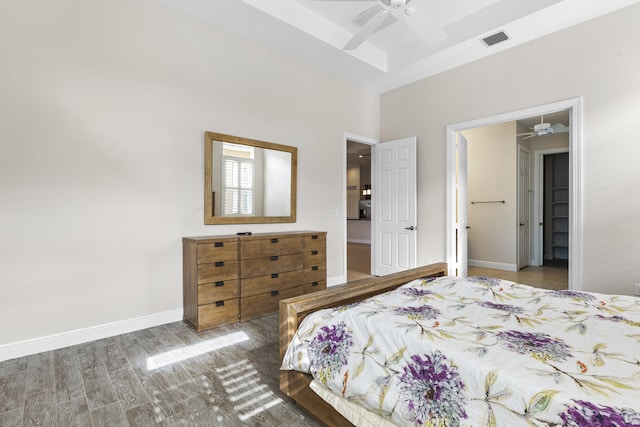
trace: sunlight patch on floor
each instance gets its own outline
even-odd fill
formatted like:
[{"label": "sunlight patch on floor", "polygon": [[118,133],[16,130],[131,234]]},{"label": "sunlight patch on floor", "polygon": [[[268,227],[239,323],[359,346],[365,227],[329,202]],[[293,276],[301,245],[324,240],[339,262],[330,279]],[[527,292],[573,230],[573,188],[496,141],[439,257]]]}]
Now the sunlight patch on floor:
[{"label": "sunlight patch on floor", "polygon": [[204,354],[214,351],[249,340],[250,338],[245,332],[241,331],[215,338],[195,344],[171,350],[148,357],[146,361],[147,369],[149,371],[153,370],[195,357]]},{"label": "sunlight patch on floor", "polygon": [[228,397],[229,401],[234,402],[233,408],[237,413],[240,420],[245,421],[283,402],[281,398],[277,397],[266,384],[262,383],[258,372],[249,360],[246,359],[220,368],[216,368],[215,370],[229,396]]}]

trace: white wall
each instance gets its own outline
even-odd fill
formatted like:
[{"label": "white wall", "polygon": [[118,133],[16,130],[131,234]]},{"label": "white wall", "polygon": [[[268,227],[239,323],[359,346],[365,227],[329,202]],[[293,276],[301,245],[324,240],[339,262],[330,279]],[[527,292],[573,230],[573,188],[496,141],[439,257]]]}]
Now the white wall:
[{"label": "white wall", "polygon": [[640,181],[640,145],[637,134],[637,120],[640,109],[640,54],[638,47],[640,36],[640,5],[635,5],[606,16],[384,94],[381,98],[381,140],[389,140],[414,135],[418,136],[418,209],[421,225],[418,231],[418,262],[445,259],[445,156],[446,126],[580,96],[584,99],[582,194],[583,208],[583,261],[581,267],[584,290],[628,294],[632,293],[632,283],[640,281],[640,264],[637,260],[640,249],[640,228],[637,214],[640,210],[640,192],[630,190],[630,186]]},{"label": "white wall", "polygon": [[[328,279],[343,276],[344,216],[333,218],[332,211],[343,212],[342,154],[344,132],[378,137],[380,97],[305,65],[148,0],[27,0],[0,3],[0,218],[0,325],[0,345],[166,312],[178,315],[182,307],[182,236],[311,229],[328,231]],[[298,221],[294,224],[237,226],[203,226],[204,134],[205,130],[298,146]]]},{"label": "white wall", "polygon": [[[468,229],[468,265],[498,268],[515,271],[517,264],[517,157],[516,126],[515,121],[472,129],[461,132],[467,140],[468,192],[468,225],[472,228]],[[477,202],[494,201],[505,201],[505,203],[470,203],[473,201]]]}]

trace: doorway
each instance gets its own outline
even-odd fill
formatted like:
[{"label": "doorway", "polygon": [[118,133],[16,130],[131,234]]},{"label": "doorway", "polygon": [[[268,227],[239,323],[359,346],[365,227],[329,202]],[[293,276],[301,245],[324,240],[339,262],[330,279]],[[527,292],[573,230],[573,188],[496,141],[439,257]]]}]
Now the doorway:
[{"label": "doorway", "polygon": [[345,279],[348,281],[371,276],[371,246],[373,241],[371,219],[372,208],[371,204],[372,186],[372,147],[377,141],[351,135],[345,139],[345,190],[346,216],[345,233],[346,237],[345,252]]},{"label": "doorway", "polygon": [[[580,261],[582,257],[581,240],[581,199],[580,195],[581,181],[579,172],[581,168],[580,139],[582,108],[581,98],[576,98],[553,103],[459,124],[447,126],[447,210],[446,214],[447,222],[446,232],[447,236],[447,260],[449,264],[449,274],[455,275],[467,261],[466,256],[461,256],[466,248],[466,243],[458,240],[460,226],[457,222],[457,218],[466,218],[466,211],[462,216],[460,210],[467,210],[466,203],[459,203],[458,194],[466,192],[466,183],[456,183],[457,166],[456,164],[457,154],[456,136],[460,131],[532,117],[539,117],[543,115],[566,110],[569,115],[569,162],[570,168],[568,198],[568,244],[571,249],[568,253],[569,270],[568,274],[569,288],[577,290],[581,289],[581,276]],[[518,224],[514,222],[513,227],[517,228]]]}]

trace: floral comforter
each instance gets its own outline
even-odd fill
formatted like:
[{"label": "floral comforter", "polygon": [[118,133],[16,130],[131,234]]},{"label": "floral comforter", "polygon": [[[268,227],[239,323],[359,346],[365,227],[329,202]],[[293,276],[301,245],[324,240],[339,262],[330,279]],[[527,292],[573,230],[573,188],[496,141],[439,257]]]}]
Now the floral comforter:
[{"label": "floral comforter", "polygon": [[507,281],[484,277],[444,278],[411,281],[396,290],[349,306],[319,311],[305,318],[285,355],[282,368],[310,373],[331,391],[388,419],[397,425],[412,426],[640,426],[640,298],[571,291],[547,291]]}]

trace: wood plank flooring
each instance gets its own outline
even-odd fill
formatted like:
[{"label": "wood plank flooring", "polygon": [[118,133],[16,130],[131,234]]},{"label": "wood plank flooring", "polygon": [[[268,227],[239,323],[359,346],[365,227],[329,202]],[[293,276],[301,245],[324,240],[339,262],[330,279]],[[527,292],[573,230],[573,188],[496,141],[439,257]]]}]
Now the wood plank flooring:
[{"label": "wood plank flooring", "polygon": [[[29,426],[215,426],[319,426],[278,390],[278,316],[270,315],[259,319],[220,327],[197,334],[182,321],[58,350],[0,362],[0,427]],[[556,267],[528,267],[516,273],[471,267],[468,274],[491,276],[554,289],[567,289],[567,269]],[[348,249],[348,279],[352,280],[368,276],[370,269],[370,245],[349,244]]]},{"label": "wood plank flooring", "polygon": [[468,276],[483,276],[494,277],[545,289],[558,290],[568,289],[568,270],[566,267],[546,266],[529,266],[515,272],[477,267],[468,267]]},{"label": "wood plank flooring", "polygon": [[347,243],[347,280],[351,281],[371,276],[371,244],[351,243]]},{"label": "wood plank flooring", "polygon": [[[565,267],[559,267],[549,266],[539,267],[529,266],[517,272],[512,272],[508,271],[475,267],[468,267],[468,276],[487,276],[509,280],[541,288],[557,290],[568,288],[568,269]],[[347,243],[347,280],[354,280],[369,276],[371,271],[370,256],[370,245],[366,244],[352,243]]]},{"label": "wood plank flooring", "polygon": [[58,350],[0,362],[0,427],[27,426],[207,426],[320,426],[279,391],[278,318],[276,314],[251,321],[224,326],[197,334],[182,321]]}]

